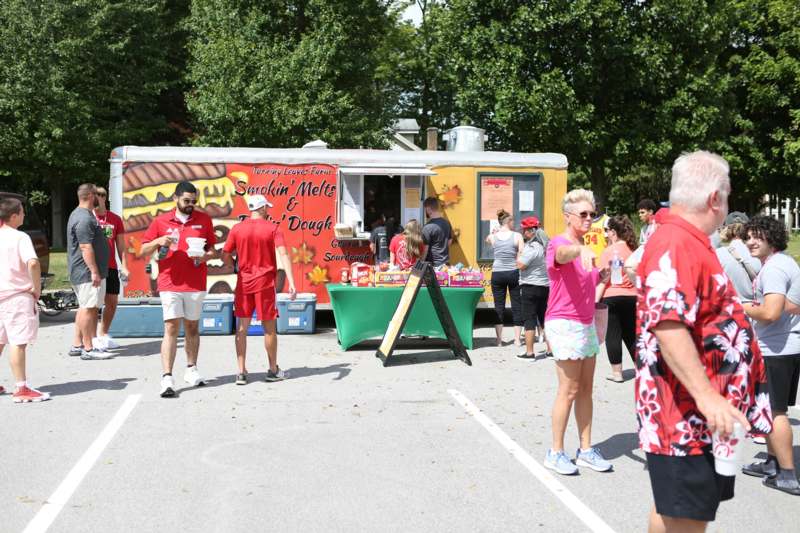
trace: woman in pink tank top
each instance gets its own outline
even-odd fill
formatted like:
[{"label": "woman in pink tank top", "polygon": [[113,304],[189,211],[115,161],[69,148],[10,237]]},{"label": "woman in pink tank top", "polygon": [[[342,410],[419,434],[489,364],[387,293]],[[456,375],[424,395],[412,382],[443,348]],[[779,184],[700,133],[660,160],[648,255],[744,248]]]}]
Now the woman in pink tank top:
[{"label": "woman in pink tank top", "polygon": [[[598,471],[609,471],[613,466],[601,456],[599,449],[591,447],[592,393],[596,356],[599,350],[599,343],[594,324],[596,286],[601,278],[597,265],[597,258],[591,248],[584,245],[583,237],[589,230],[593,219],[596,215],[594,197],[591,191],[578,189],[568,192],[561,203],[566,230],[549,241],[546,256],[547,267],[550,280],[550,292],[545,320],[545,333],[550,343],[556,364],[559,385],[552,412],[552,448],[546,453],[545,466],[561,474],[568,475],[577,474],[579,465]],[[580,445],[573,463],[564,451],[564,435],[573,404],[579,433]]]}]

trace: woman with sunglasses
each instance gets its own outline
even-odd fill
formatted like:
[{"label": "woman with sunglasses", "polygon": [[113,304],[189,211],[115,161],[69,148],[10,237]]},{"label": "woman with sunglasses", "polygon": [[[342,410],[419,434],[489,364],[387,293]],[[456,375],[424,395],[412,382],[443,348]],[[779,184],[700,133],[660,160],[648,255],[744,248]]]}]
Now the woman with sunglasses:
[{"label": "woman with sunglasses", "polygon": [[[545,319],[545,333],[550,343],[556,364],[559,385],[552,412],[552,448],[546,453],[545,466],[563,475],[578,474],[578,466],[584,466],[597,471],[610,471],[612,466],[591,443],[591,426],[593,406],[592,393],[596,356],[599,350],[599,343],[594,324],[595,298],[596,288],[602,276],[595,263],[596,257],[590,247],[584,245],[583,237],[589,230],[595,214],[594,196],[591,191],[576,189],[567,193],[562,202],[562,208],[566,230],[549,241],[546,255],[547,269],[550,280],[550,291]],[[573,405],[581,443],[573,463],[564,451],[564,434]],[[602,278],[608,276],[605,268]]]},{"label": "woman with sunglasses", "polygon": [[[608,356],[613,371],[606,379],[621,384],[624,380],[622,374],[622,344],[624,343],[632,360],[635,352],[636,331],[636,310],[637,294],[635,286],[627,276],[620,275],[618,280],[612,277],[598,285],[597,298],[607,305],[609,310],[608,325],[605,343]],[[627,216],[620,215],[608,218],[607,239],[612,244],[601,254],[600,265],[607,268],[613,260],[625,262],[636,248],[638,244],[633,224]]]}]

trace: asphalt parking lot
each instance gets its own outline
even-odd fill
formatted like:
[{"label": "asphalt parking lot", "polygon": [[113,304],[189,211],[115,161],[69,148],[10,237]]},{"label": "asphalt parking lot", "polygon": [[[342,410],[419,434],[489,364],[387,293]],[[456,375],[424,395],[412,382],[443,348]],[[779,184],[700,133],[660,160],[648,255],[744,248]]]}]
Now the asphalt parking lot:
[{"label": "asphalt parking lot", "polygon": [[[611,474],[584,470],[577,477],[554,477],[540,467],[550,442],[549,414],[556,383],[552,360],[516,360],[517,347],[494,347],[491,326],[478,326],[472,368],[450,357],[444,342],[409,341],[398,350],[395,364],[385,369],[374,356],[377,341],[341,353],[329,315],[321,315],[319,332],[312,336],[280,336],[280,362],[291,378],[279,383],[264,383],[266,364],[259,338],[249,338],[251,384],[234,386],[235,360],[232,337],[202,337],[199,369],[211,382],[205,387],[181,390],[178,399],[159,398],[159,339],[120,339],[119,356],[110,361],[85,361],[66,355],[72,331],[69,314],[43,319],[39,341],[29,351],[29,378],[33,385],[52,394],[52,402],[15,406],[8,396],[0,398],[0,432],[4,444],[0,467],[0,531],[59,532],[92,531],[521,531],[644,531],[652,499],[644,460],[637,443],[631,372],[623,385],[605,381],[609,362],[601,355],[595,383],[594,441],[616,467]],[[800,518],[800,500],[763,488],[758,479],[738,476],[735,500],[723,504],[711,531],[794,531]],[[12,383],[6,362],[0,365],[0,382],[8,388]],[[574,424],[569,424],[567,446],[571,452],[578,444]],[[791,411],[796,443],[800,441],[800,411]],[[748,441],[747,459],[765,449]],[[176,370],[185,362],[180,348]]]}]

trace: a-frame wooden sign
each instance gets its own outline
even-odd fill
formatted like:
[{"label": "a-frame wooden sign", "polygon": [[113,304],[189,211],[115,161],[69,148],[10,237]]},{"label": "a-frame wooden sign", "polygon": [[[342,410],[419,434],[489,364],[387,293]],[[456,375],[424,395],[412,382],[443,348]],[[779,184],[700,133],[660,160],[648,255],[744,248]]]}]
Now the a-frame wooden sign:
[{"label": "a-frame wooden sign", "polygon": [[461,340],[435,275],[433,267],[429,262],[419,261],[413,268],[407,281],[396,309],[381,343],[375,355],[383,361],[383,366],[386,367],[413,307],[423,281],[427,287],[432,303],[451,349],[456,358],[471,366],[471,361]]}]

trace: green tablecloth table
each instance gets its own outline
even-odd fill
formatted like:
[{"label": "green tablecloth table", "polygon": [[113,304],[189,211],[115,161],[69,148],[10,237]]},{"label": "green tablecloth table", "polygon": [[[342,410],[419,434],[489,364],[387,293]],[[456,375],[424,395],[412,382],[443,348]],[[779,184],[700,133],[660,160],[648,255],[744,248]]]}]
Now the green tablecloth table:
[{"label": "green tablecloth table", "polygon": [[[339,343],[346,350],[358,343],[368,339],[383,336],[399,302],[403,287],[357,287],[333,283],[326,286],[329,294],[336,324]],[[476,306],[483,293],[483,288],[454,288],[442,287],[442,292],[464,346],[470,350],[473,346],[473,326]],[[421,287],[403,330],[404,335],[419,335],[438,338],[446,338],[426,287]]]}]

